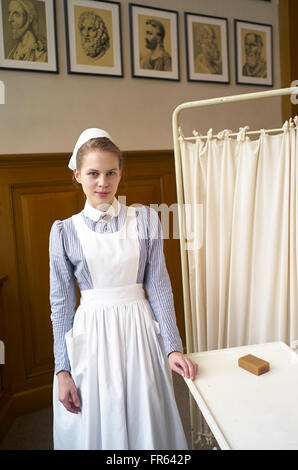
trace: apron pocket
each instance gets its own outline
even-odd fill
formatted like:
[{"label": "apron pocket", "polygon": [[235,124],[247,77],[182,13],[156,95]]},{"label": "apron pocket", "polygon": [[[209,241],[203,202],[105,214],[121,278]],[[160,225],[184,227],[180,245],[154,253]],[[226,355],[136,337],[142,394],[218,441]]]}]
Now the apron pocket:
[{"label": "apron pocket", "polygon": [[85,333],[77,335],[78,336],[73,336],[73,331],[72,329],[67,332],[65,336],[67,351],[70,363],[71,369],[71,374],[76,376],[81,374],[85,370],[86,366],[86,362],[87,344],[86,335]]}]

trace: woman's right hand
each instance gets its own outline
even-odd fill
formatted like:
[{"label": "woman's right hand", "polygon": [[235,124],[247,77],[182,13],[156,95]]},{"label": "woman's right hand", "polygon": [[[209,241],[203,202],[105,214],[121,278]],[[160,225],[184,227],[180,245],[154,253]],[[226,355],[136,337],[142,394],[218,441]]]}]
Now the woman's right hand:
[{"label": "woman's right hand", "polygon": [[77,390],[74,382],[69,372],[64,370],[57,373],[58,380],[59,400],[64,406],[68,411],[76,414],[81,411],[80,407],[80,403]]}]

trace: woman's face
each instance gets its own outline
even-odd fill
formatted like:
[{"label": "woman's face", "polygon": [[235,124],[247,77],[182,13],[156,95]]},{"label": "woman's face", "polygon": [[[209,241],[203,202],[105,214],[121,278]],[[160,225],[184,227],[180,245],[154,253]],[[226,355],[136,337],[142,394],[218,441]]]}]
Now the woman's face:
[{"label": "woman's face", "polygon": [[119,161],[117,156],[114,152],[98,150],[97,149],[91,151],[83,156],[81,170],[74,170],[74,174],[77,181],[80,183],[85,194],[88,202],[93,208],[104,209],[106,204],[111,204],[117,191],[121,176],[121,171],[119,168]]}]

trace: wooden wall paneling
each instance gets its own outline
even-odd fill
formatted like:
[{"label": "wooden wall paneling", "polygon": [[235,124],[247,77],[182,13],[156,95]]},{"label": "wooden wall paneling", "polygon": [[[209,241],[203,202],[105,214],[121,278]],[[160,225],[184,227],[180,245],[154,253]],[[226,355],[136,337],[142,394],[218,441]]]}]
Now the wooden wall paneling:
[{"label": "wooden wall paneling", "polygon": [[23,383],[23,375],[22,370],[23,354],[21,336],[21,328],[19,312],[20,307],[19,302],[17,276],[17,265],[15,245],[15,239],[13,213],[11,195],[11,187],[9,179],[4,177],[0,179],[0,199],[1,203],[0,222],[0,262],[1,270],[7,273],[8,277],[3,294],[3,300],[5,307],[5,320],[6,356],[5,369],[9,371],[10,379],[10,391],[13,393],[18,390],[18,383]]},{"label": "wooden wall paneling", "polygon": [[4,312],[4,308],[2,298],[2,288],[4,284],[7,280],[7,276],[0,274],[0,342],[1,340],[0,349],[0,403],[7,391],[8,385],[8,380],[5,369],[4,365],[5,359],[5,341],[6,339],[4,334],[5,328],[4,323],[5,317]]},{"label": "wooden wall paneling", "polygon": [[156,200],[160,200],[160,177],[135,177],[131,176],[126,180],[125,187],[121,182],[118,188],[117,196],[121,202],[125,203],[126,200],[127,205],[137,204],[143,201],[141,204],[150,205],[150,201]]},{"label": "wooden wall paneling", "polygon": [[[7,417],[7,405],[10,399],[9,380],[7,367],[2,363],[3,357],[1,357],[0,366],[0,424],[1,422],[0,431],[0,440],[5,433],[5,430],[8,429],[10,423]],[[6,357],[5,346],[7,342],[5,331],[5,315],[3,302],[2,295],[2,289],[8,278],[6,275],[0,274],[0,339],[2,343],[0,347],[4,344],[4,362],[6,362]]]},{"label": "wooden wall paneling", "polygon": [[[23,215],[30,215],[30,205],[24,198],[28,191],[35,192],[31,188],[40,186],[44,188],[45,181],[52,187],[52,194],[57,193],[57,184],[64,182],[71,190],[76,192],[82,201],[81,193],[71,184],[71,175],[67,167],[68,156],[64,155],[22,156],[0,156],[0,266],[9,275],[4,294],[4,303],[6,307],[5,329],[6,359],[4,370],[9,378],[6,396],[0,403],[0,438],[4,435],[13,419],[20,414],[36,410],[50,405],[51,401],[53,373],[48,371],[54,367],[51,359],[48,368],[41,369],[39,374],[30,374],[30,360],[28,363],[28,351],[32,347],[35,368],[34,372],[38,372],[36,366],[40,359],[46,357],[46,353],[42,352],[42,334],[36,343],[36,336],[32,335],[36,329],[36,316],[32,315],[36,299],[29,295],[31,290],[24,292],[24,282],[31,282],[28,276],[28,253],[24,251],[29,248],[28,235],[32,228],[28,232],[28,224],[23,223]],[[63,207],[60,200],[56,206],[54,220]],[[50,314],[47,301],[42,310]],[[46,337],[50,338],[52,334],[49,322],[49,328]],[[51,217],[51,213],[41,208],[41,212]],[[43,233],[46,238],[44,246],[48,245],[48,234]],[[46,254],[40,253],[40,257],[47,256],[48,248]],[[44,265],[45,269],[48,277],[48,266]],[[22,201],[22,189],[25,193]],[[48,280],[45,287],[48,291]],[[74,212],[72,206],[70,215]]]},{"label": "wooden wall paneling", "polygon": [[13,194],[15,221],[15,228],[17,239],[17,252],[19,271],[19,282],[21,298],[21,308],[24,337],[25,374],[27,378],[46,373],[52,372],[53,368],[52,343],[52,336],[48,334],[51,329],[49,314],[50,310],[49,299],[49,269],[48,242],[50,229],[54,220],[67,218],[71,214],[81,211],[81,193],[75,189],[72,183],[67,183],[63,186],[46,184],[24,185],[13,187]]}]

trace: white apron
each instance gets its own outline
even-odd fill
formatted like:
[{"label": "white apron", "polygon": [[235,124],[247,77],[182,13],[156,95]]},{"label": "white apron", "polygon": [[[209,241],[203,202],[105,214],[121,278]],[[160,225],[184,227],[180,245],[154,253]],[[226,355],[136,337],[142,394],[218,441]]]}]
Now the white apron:
[{"label": "white apron", "polygon": [[188,449],[174,394],[171,372],[159,332],[159,325],[154,319],[150,305],[146,298],[142,284],[136,284],[139,262],[139,244],[135,207],[127,207],[127,215],[125,223],[120,231],[111,233],[97,233],[88,228],[80,214],[72,216],[87,263],[93,284],[94,289],[81,291],[81,301],[74,318],[73,328],[66,334],[67,349],[71,367],[71,373],[77,387],[81,403],[81,412],[77,415],[67,411],[58,399],[58,389],[57,376],[54,377],[54,449],[84,449],[129,450]]}]

